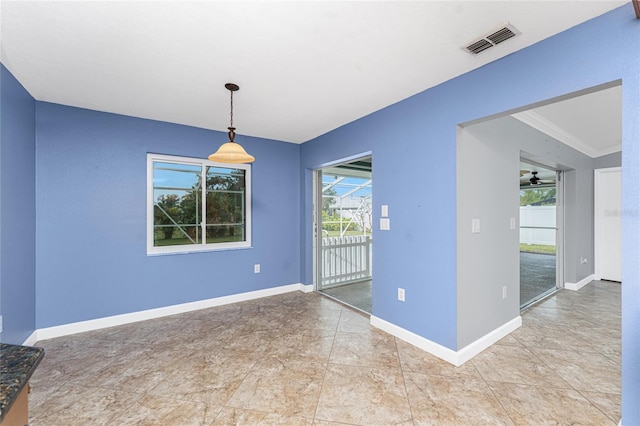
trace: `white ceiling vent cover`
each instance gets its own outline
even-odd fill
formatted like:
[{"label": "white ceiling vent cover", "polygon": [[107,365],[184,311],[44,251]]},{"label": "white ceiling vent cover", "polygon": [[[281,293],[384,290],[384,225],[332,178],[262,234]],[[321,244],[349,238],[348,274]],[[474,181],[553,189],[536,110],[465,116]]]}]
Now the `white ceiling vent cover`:
[{"label": "white ceiling vent cover", "polygon": [[510,24],[507,24],[501,28],[492,32],[489,34],[484,36],[478,40],[474,41],[462,49],[473,55],[476,55],[503,42],[520,34],[520,33],[515,27]]}]

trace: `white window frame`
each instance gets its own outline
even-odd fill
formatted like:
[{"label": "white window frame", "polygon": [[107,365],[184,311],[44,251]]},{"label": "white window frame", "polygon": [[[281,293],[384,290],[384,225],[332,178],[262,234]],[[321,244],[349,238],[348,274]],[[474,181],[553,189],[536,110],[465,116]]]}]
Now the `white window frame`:
[{"label": "white window frame", "polygon": [[[251,183],[251,166],[247,164],[229,164],[212,162],[206,159],[147,153],[147,255],[175,254],[249,248],[251,247],[251,214],[252,210]],[[206,170],[205,166],[240,169],[245,170],[245,241],[216,243],[206,243],[206,237],[198,244],[167,246],[154,246],[154,162],[165,162],[190,165],[197,165],[202,166],[203,182],[206,181],[204,174]],[[204,219],[201,223],[203,237],[206,235]],[[206,185],[202,185],[203,189],[203,198],[206,190]]]}]

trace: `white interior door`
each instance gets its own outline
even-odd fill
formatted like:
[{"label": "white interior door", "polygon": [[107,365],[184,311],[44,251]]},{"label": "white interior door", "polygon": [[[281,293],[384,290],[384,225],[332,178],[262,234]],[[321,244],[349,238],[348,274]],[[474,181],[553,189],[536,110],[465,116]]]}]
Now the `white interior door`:
[{"label": "white interior door", "polygon": [[622,243],[621,238],[622,225],[621,216],[621,167],[596,169],[594,176],[594,213],[595,257],[594,261],[596,278],[617,281],[622,281],[621,252]]}]

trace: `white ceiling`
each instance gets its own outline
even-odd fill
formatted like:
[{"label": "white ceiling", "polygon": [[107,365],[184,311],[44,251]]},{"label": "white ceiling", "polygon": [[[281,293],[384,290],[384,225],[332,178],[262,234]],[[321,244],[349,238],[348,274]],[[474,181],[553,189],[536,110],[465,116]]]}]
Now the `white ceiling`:
[{"label": "white ceiling", "polygon": [[513,117],[538,130],[594,158],[611,153],[620,151],[622,147],[622,86],[617,86],[552,103],[512,115]]},{"label": "white ceiling", "polygon": [[[229,1],[143,1],[139,2],[57,1],[1,1],[0,6],[1,61],[37,100],[224,131],[229,124],[229,93],[224,87],[225,82],[236,82],[241,88],[234,96],[234,123],[241,134],[300,143],[532,44],[622,5],[625,1],[338,1]],[[591,123],[591,108],[575,119],[582,106],[568,105],[534,110],[538,122],[550,123],[587,145],[594,143],[592,129],[579,126]],[[514,25],[522,34],[474,57],[460,48],[507,23]],[[611,148],[596,146],[591,153]],[[606,133],[596,144],[606,140],[610,134]]]}]

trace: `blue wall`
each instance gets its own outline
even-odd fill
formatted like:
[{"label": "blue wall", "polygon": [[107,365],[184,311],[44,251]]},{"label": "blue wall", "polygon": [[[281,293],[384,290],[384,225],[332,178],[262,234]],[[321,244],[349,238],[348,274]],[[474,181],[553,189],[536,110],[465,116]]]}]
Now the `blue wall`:
[{"label": "blue wall", "polygon": [[[310,170],[344,157],[367,151],[373,152],[373,190],[374,224],[378,223],[381,204],[389,204],[392,231],[373,230],[374,249],[373,315],[454,350],[461,349],[456,347],[456,208],[456,125],[621,79],[623,83],[623,206],[626,212],[623,223],[625,229],[623,269],[623,418],[625,424],[640,424],[640,321],[638,301],[640,297],[640,229],[638,225],[640,200],[640,152],[638,148],[640,137],[640,24],[630,3],[597,18],[335,130],[302,145],[301,172],[306,178],[302,191],[304,264],[301,272],[305,283],[312,283],[311,202]],[[406,303],[397,302],[397,286],[406,288]]]},{"label": "blue wall", "polygon": [[[236,139],[258,160],[252,165],[253,201],[253,247],[249,249],[161,256],[146,256],[146,156],[148,152],[205,158],[227,139],[225,133],[45,103],[37,101],[37,263],[37,327],[41,328],[228,295],[300,282],[299,145],[240,136]],[[261,263],[261,274],[253,274],[253,263]]]},{"label": "blue wall", "polygon": [[[448,347],[456,348],[456,256],[455,173],[452,179],[447,178],[455,169],[455,144],[439,143],[448,139],[455,141],[456,126],[440,127],[436,124],[444,118],[441,96],[431,98],[413,97],[304,144],[302,148],[302,170],[312,169],[331,161],[365,152],[371,152],[373,165],[373,212],[374,216],[373,247],[373,311],[374,315]],[[382,204],[388,205],[391,228],[389,232],[376,230]],[[312,283],[312,260],[307,242],[305,280]],[[406,288],[406,303],[397,301],[397,287]],[[304,190],[305,198],[311,198],[311,185]],[[307,211],[307,227],[311,230],[310,215]]]},{"label": "blue wall", "polygon": [[23,87],[4,66],[0,65],[0,205],[0,313],[3,317],[2,342],[21,344],[35,330],[35,141],[35,101]]}]

